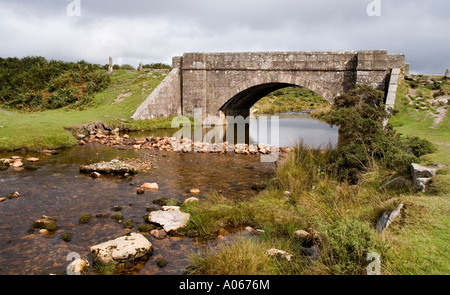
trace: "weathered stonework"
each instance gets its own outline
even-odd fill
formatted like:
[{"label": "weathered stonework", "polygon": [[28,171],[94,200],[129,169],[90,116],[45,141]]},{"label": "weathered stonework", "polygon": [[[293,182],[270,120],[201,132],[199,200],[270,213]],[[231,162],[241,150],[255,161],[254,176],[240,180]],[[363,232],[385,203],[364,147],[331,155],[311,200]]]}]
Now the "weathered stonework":
[{"label": "weathered stonework", "polygon": [[365,51],[308,52],[265,52],[231,53],[186,53],[181,57],[176,57],[172,60],[174,68],[170,74],[139,108],[133,116],[134,120],[182,114],[186,116],[194,116],[194,108],[201,108],[204,117],[208,116],[241,115],[247,118],[251,106],[264,96],[275,90],[290,86],[298,86],[305,87],[322,96],[332,104],[336,95],[346,92],[353,87],[355,83],[370,85],[385,92],[388,86],[391,69],[396,68],[404,69],[406,57],[402,54],[389,54],[384,50],[367,50]]}]

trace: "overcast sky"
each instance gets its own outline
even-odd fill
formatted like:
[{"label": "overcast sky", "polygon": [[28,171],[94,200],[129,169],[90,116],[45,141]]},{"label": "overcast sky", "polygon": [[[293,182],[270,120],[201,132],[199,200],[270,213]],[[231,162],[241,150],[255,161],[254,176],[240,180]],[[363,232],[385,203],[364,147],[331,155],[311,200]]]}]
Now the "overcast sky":
[{"label": "overcast sky", "polygon": [[[450,0],[374,0],[244,0],[161,0],[157,1],[129,0],[0,0],[0,57],[37,55],[52,59],[71,61],[86,60],[93,63],[106,64],[110,55],[116,63],[137,66],[140,60],[144,63],[162,62],[171,64],[171,57],[181,55],[185,52],[268,51],[300,51],[386,49],[390,53],[404,53],[413,73],[442,74],[450,67]],[[370,14],[375,16],[369,16],[366,9],[371,4]]]}]

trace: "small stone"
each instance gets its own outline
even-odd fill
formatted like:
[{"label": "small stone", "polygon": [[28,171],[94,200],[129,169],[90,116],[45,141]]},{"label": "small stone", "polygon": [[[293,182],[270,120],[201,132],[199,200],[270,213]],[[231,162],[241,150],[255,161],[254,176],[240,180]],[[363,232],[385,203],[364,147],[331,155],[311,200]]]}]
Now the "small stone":
[{"label": "small stone", "polygon": [[295,238],[300,239],[307,240],[311,239],[311,234],[308,232],[304,230],[298,230],[293,233],[294,237]]},{"label": "small stone", "polygon": [[70,263],[67,267],[67,269],[68,275],[70,271],[70,274],[79,275],[83,272],[85,268],[89,266],[89,264],[87,260],[83,259],[76,259]]},{"label": "small stone", "polygon": [[165,267],[168,263],[165,259],[161,258],[157,258],[156,261],[158,267],[160,268]]},{"label": "small stone", "polygon": [[84,214],[80,216],[79,219],[79,223],[81,224],[85,224],[89,223],[92,217],[92,215],[90,214]]},{"label": "small stone", "polygon": [[266,254],[270,256],[280,256],[288,261],[291,261],[292,258],[292,254],[287,253],[286,251],[280,250],[274,248],[267,250]]},{"label": "small stone", "polygon": [[199,201],[199,199],[195,197],[191,197],[186,199],[185,198],[184,203],[187,203],[192,202]]},{"label": "small stone", "polygon": [[159,239],[163,239],[167,237],[167,233],[163,230],[159,230],[155,229],[156,230],[151,230],[150,233],[152,235],[156,238]]},{"label": "small stone", "polygon": [[143,188],[138,188],[136,191],[136,192],[139,196],[139,194],[144,194],[145,193],[145,189]]},{"label": "small stone", "polygon": [[91,173],[91,177],[94,178],[98,178],[102,175],[98,172],[95,171]]},{"label": "small stone", "polygon": [[72,238],[72,234],[67,232],[61,235],[62,240],[66,242],[70,242]]},{"label": "small stone", "polygon": [[10,164],[12,167],[17,168],[23,166],[23,163],[21,159],[17,159],[11,164]]},{"label": "small stone", "polygon": [[27,161],[32,162],[38,162],[39,160],[40,159],[35,157],[34,157],[27,158]]},{"label": "small stone", "polygon": [[122,207],[118,205],[116,205],[111,209],[116,212],[123,210],[122,209]]},{"label": "small stone", "polygon": [[141,185],[140,188],[145,189],[158,190],[159,188],[157,183],[145,183]]},{"label": "small stone", "polygon": [[200,192],[201,191],[197,188],[192,188],[192,190],[191,188],[189,192],[193,194],[199,194]]},{"label": "small stone", "polygon": [[137,144],[132,146],[133,148],[134,149],[139,150],[141,147],[142,146]]},{"label": "small stone", "polygon": [[40,229],[39,232],[39,234],[48,235],[49,233],[50,232],[46,229]]},{"label": "small stone", "polygon": [[20,196],[20,195],[17,191],[12,193],[8,196],[10,199],[15,198],[19,198]]},{"label": "small stone", "polygon": [[289,191],[284,191],[283,194],[287,196],[291,195],[291,192]]},{"label": "small stone", "polygon": [[222,241],[227,239],[222,235],[218,235],[217,238],[218,241]]},{"label": "small stone", "polygon": [[131,220],[127,220],[123,222],[123,227],[126,229],[132,229],[134,226],[134,222]]},{"label": "small stone", "polygon": [[7,198],[3,197],[1,199],[0,197],[0,202],[4,202]]}]

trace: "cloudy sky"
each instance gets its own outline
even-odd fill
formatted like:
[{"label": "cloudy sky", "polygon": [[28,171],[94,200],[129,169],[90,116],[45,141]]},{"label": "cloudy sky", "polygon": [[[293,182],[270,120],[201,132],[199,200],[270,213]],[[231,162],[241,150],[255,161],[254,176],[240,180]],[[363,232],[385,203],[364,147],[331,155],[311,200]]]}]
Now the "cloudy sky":
[{"label": "cloudy sky", "polygon": [[412,72],[428,74],[443,74],[446,68],[450,68],[450,0],[442,0],[245,0],[103,0],[0,0],[0,57],[39,55],[47,58],[71,61],[86,60],[93,63],[106,64],[110,55],[116,63],[138,65],[139,61],[145,63],[162,62],[170,64],[172,56],[181,55],[185,52],[264,51],[299,51],[385,49],[392,53],[405,53]]}]

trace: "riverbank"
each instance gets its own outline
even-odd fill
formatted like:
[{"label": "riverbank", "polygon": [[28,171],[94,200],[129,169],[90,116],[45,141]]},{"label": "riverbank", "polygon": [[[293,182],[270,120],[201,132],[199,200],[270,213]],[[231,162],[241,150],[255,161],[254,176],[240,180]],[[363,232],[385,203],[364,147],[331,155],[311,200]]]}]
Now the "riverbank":
[{"label": "riverbank", "polygon": [[164,78],[163,74],[158,73],[117,70],[111,75],[111,83],[109,87],[93,97],[93,106],[82,110],[73,110],[66,108],[36,112],[22,112],[7,110],[0,110],[0,151],[11,151],[21,149],[32,151],[39,151],[45,149],[55,149],[73,146],[77,144],[76,138],[66,130],[76,125],[91,124],[95,122],[100,122],[112,129],[118,128],[132,130],[150,130],[160,128],[169,128],[171,119],[163,119],[146,120],[135,122],[129,118],[137,108]]},{"label": "riverbank", "polygon": [[[449,227],[450,229],[449,168],[448,148],[450,143],[449,119],[446,115],[437,125],[426,109],[417,109],[406,100],[411,87],[403,81],[397,93],[396,112],[390,123],[404,136],[418,136],[430,140],[436,147],[436,151],[420,158],[422,164],[440,168],[425,192],[414,193],[410,175],[396,173],[373,163],[367,171],[359,176],[358,185],[337,181],[327,173],[327,165],[333,157],[333,151],[310,150],[300,146],[296,147],[278,167],[272,180],[268,182],[267,189],[251,199],[244,202],[226,199],[214,193],[206,200],[185,205],[183,210],[190,213],[193,221],[190,226],[198,230],[201,235],[219,240],[227,234],[226,227],[252,227],[253,236],[239,238],[233,243],[225,243],[212,253],[208,251],[191,257],[190,274],[217,274],[238,275],[263,274],[367,274],[368,267],[378,265],[380,274],[425,275],[450,273],[448,246],[450,242]],[[402,209],[398,218],[380,235],[376,229],[383,212],[391,212],[400,205]],[[396,178],[402,181],[396,186],[386,189],[388,183]],[[278,253],[274,257],[269,253]]]}]

